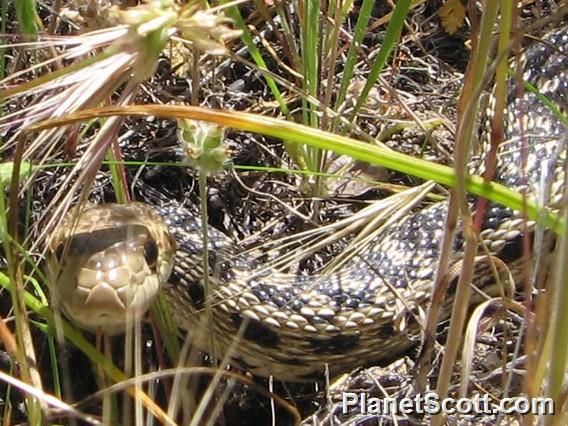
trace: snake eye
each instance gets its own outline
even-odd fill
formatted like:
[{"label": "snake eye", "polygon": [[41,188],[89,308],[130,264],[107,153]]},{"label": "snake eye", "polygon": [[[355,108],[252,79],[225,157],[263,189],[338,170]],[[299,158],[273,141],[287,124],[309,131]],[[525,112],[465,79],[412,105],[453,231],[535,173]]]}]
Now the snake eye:
[{"label": "snake eye", "polygon": [[152,239],[150,239],[145,242],[144,247],[144,256],[147,263],[151,270],[155,270],[156,265],[158,256],[158,248],[155,241]]}]

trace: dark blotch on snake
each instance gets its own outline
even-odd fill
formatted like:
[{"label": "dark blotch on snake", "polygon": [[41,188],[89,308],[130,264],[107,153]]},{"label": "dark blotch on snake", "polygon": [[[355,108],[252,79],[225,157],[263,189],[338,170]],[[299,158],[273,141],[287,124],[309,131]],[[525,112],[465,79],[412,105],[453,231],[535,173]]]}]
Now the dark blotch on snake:
[{"label": "dark blotch on snake", "polygon": [[[252,279],[250,287],[254,295],[263,303],[269,303],[281,308],[290,304],[292,300],[295,296],[289,292],[281,289],[275,289],[274,287],[259,283],[252,284]],[[303,304],[300,305],[297,310],[301,309]]]},{"label": "dark blotch on snake", "polygon": [[459,280],[459,274],[455,274],[455,275],[451,280],[448,285],[446,293],[446,295],[451,295],[451,296],[455,295],[457,289],[457,285]]},{"label": "dark blotch on snake", "polygon": [[484,222],[482,229],[498,229],[501,223],[510,218],[514,216],[514,212],[510,209],[501,207],[500,205],[490,204],[486,210]]},{"label": "dark blotch on snake", "polygon": [[217,271],[217,266],[218,268],[217,261],[217,254],[213,251],[208,251],[207,256],[208,254],[208,262],[209,266],[212,271]]},{"label": "dark blotch on snake", "polygon": [[232,271],[233,266],[231,262],[229,261],[223,261],[218,264],[217,269],[217,273],[219,277],[220,278],[225,281],[228,282],[234,279],[235,274],[233,270]]},{"label": "dark blotch on snake", "polygon": [[498,254],[503,261],[508,264],[512,263],[512,262],[521,258],[523,253],[523,235],[519,234],[511,240],[507,241],[504,247]]},{"label": "dark blotch on snake", "polygon": [[383,340],[388,341],[391,339],[397,334],[394,328],[393,324],[388,323],[379,328],[377,338]]},{"label": "dark blotch on snake", "polygon": [[203,285],[200,283],[190,282],[182,277],[174,269],[174,273],[171,274],[169,281],[175,288],[185,289],[190,303],[192,304],[195,310],[200,310],[204,308],[205,294]]},{"label": "dark blotch on snake", "polygon": [[188,288],[188,293],[193,302],[194,306],[195,306],[199,309],[205,308],[204,307],[205,295],[205,291],[203,286],[201,283],[197,284],[193,283]]},{"label": "dark blotch on snake", "polygon": [[359,335],[353,334],[341,334],[328,338],[308,338],[307,340],[314,351],[319,354],[327,354],[329,355],[346,353],[351,350],[355,349],[359,342]]},{"label": "dark blotch on snake", "polygon": [[274,348],[278,346],[280,340],[278,334],[265,325],[261,322],[257,320],[249,318],[245,320],[240,314],[235,313],[231,314],[231,320],[236,328],[236,332],[238,333],[241,327],[245,327],[243,334],[244,339],[245,339],[263,346],[266,347]]}]

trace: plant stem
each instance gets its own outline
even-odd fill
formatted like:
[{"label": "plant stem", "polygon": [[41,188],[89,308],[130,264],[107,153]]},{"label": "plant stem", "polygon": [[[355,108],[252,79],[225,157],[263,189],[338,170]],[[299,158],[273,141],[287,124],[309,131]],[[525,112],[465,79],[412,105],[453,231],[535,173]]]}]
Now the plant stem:
[{"label": "plant stem", "polygon": [[201,168],[199,174],[199,182],[200,204],[201,215],[202,237],[203,249],[202,253],[203,281],[205,304],[206,316],[209,330],[208,337],[209,353],[215,361],[217,359],[214,342],[214,331],[213,312],[211,303],[209,283],[209,248],[208,225],[207,191],[207,171]]}]

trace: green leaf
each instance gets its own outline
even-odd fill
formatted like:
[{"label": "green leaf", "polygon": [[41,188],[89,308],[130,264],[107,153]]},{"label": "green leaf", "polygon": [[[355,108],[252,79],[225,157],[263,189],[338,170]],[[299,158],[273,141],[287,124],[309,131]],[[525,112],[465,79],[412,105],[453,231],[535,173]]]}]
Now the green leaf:
[{"label": "green leaf", "polygon": [[[10,184],[15,164],[11,162],[0,163],[0,183],[2,186]],[[21,178],[29,176],[35,168],[31,162],[25,162],[21,164],[19,172],[19,177]]]},{"label": "green leaf", "polygon": [[36,12],[36,5],[35,0],[16,0],[15,3],[16,12],[19,25],[23,33],[27,34],[34,35],[38,33],[38,23],[39,19]]}]

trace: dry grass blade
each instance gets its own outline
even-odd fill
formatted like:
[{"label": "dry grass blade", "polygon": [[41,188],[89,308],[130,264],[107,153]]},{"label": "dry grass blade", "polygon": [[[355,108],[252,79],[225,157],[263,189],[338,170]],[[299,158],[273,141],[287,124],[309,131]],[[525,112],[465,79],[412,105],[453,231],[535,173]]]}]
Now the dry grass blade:
[{"label": "dry grass blade", "polygon": [[99,391],[85,399],[74,404],[75,407],[80,407],[84,405],[88,405],[94,398],[101,398],[104,394],[120,392],[122,390],[131,388],[137,381],[141,383],[149,381],[153,381],[178,375],[215,375],[240,382],[249,386],[261,395],[273,399],[279,405],[285,408],[294,417],[295,425],[301,421],[300,416],[296,408],[284,399],[277,395],[269,392],[252,380],[237,373],[222,370],[217,368],[201,367],[183,367],[163,370],[145,374],[138,377],[126,380]]},{"label": "dry grass blade", "polygon": [[[458,350],[461,343],[462,332],[465,321],[466,313],[463,307],[469,306],[470,286],[473,277],[474,261],[477,251],[477,239],[466,195],[465,183],[467,176],[467,167],[472,141],[475,122],[479,105],[479,94],[482,90],[483,76],[486,70],[488,55],[491,44],[491,30],[496,22],[499,6],[496,2],[487,4],[483,14],[478,44],[473,63],[466,77],[466,85],[472,92],[462,91],[462,101],[470,100],[458,123],[456,139],[459,143],[456,147],[455,158],[456,176],[457,184],[451,199],[448,215],[448,222],[452,224],[456,223],[458,208],[462,215],[465,244],[463,258],[463,268],[459,279],[451,316],[450,328],[435,393],[441,398],[446,398]],[[433,425],[440,426],[444,420],[443,413],[433,416]],[[442,264],[436,274],[444,276],[446,265]],[[445,240],[453,240],[454,228],[450,234]]]},{"label": "dry grass blade", "polygon": [[1,380],[17,388],[22,392],[30,395],[54,409],[60,411],[55,415],[58,417],[70,417],[82,420],[91,425],[100,425],[101,423],[94,417],[81,412],[72,406],[46,393],[41,390],[27,384],[1,371],[0,372],[0,380]]},{"label": "dry grass blade", "polygon": [[[481,329],[481,321],[489,309],[492,312],[491,321],[495,322],[499,321],[502,314],[501,310],[506,309],[512,310],[523,316],[527,314],[525,307],[519,303],[513,301],[509,299],[497,298],[492,298],[478,305],[469,319],[466,329],[462,351],[461,368],[461,378],[459,394],[460,397],[467,397],[468,393],[468,386],[470,383],[471,372],[475,351],[476,338]],[[487,328],[489,325],[482,327]]]},{"label": "dry grass blade", "polygon": [[382,230],[388,229],[389,226],[395,223],[420,203],[431,191],[435,186],[433,182],[426,182],[426,183],[399,193],[382,201],[388,200],[393,202],[389,207],[380,209],[380,213],[365,225],[361,232],[349,243],[344,252],[335,258],[326,268],[323,274],[330,273],[346,264],[350,259],[363,251],[368,244],[380,234]]},{"label": "dry grass blade", "polygon": [[265,268],[259,268],[259,275],[271,268],[281,268],[288,269],[292,264],[304,259],[323,248],[354,232],[359,231],[356,237],[342,253],[328,264],[322,272],[323,275],[331,273],[339,268],[364,249],[367,244],[379,233],[419,203],[433,188],[434,184],[427,183],[415,188],[411,188],[378,201],[348,217],[333,223],[266,243],[259,247],[255,247],[254,250],[260,250],[264,253],[270,254],[271,246],[281,250],[305,240],[310,239],[310,241],[296,249],[267,263]]}]

